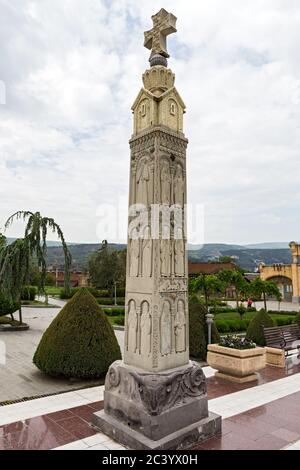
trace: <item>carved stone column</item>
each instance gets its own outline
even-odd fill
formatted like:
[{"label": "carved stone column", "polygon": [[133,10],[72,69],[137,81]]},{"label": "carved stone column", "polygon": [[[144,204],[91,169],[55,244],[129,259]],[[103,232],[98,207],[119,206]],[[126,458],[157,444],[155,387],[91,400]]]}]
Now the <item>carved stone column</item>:
[{"label": "carved stone column", "polygon": [[[189,361],[188,316],[188,284],[185,221],[182,220],[180,229],[181,239],[174,237],[174,202],[180,208],[186,200],[186,150],[188,142],[182,131],[182,121],[185,105],[174,85],[175,75],[167,68],[166,51],[162,54],[162,49],[156,50],[158,39],[165,36],[175,25],[176,18],[163,9],[153,17],[155,28],[159,28],[159,34],[146,33],[147,39],[146,43],[152,50],[150,62],[151,67],[143,76],[144,84],[132,108],[134,116],[134,133],[130,141],[131,157],[130,202],[144,203],[145,207],[140,207],[135,221],[137,226],[132,230],[132,217],[128,237],[128,258],[126,278],[125,335],[126,343],[122,360],[111,365],[106,378],[104,411],[95,414],[93,423],[105,433],[122,443],[135,449],[178,449],[188,447],[219,432],[221,428],[221,418],[208,411],[205,377],[200,366]],[[142,269],[144,228],[140,233],[139,248],[137,242],[131,239],[131,235],[140,229],[141,219],[146,213],[151,224],[151,269]],[[171,213],[170,238],[164,241],[164,222],[161,213],[162,207]],[[141,340],[141,313],[143,317],[143,337],[148,352],[143,351]],[[158,214],[157,231],[153,225],[153,216],[149,212],[150,208]]]}]

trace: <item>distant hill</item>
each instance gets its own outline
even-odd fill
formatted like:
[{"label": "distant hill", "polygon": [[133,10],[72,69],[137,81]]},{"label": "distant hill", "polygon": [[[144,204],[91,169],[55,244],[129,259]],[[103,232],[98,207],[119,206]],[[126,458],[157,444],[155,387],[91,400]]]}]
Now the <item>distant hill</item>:
[{"label": "distant hill", "polygon": [[289,242],[266,242],[264,243],[248,244],[244,246],[245,248],[250,249],[289,249]]},{"label": "distant hill", "polygon": [[[100,249],[101,245],[100,242],[96,244],[68,244],[69,250],[72,256],[73,268],[80,270],[86,268],[88,263],[88,259],[90,254]],[[64,259],[63,251],[61,246],[49,246],[47,253],[47,265],[63,265]],[[109,246],[117,250],[121,250],[127,247],[125,244],[109,244]]]},{"label": "distant hill", "polygon": [[[255,245],[251,248],[247,246],[224,244],[211,244],[202,245],[188,245],[188,256],[190,261],[211,261],[216,260],[221,256],[231,256],[236,263],[242,268],[250,272],[255,271],[259,263],[272,264],[279,263],[288,264],[291,262],[290,251],[288,248],[260,248],[260,244]],[[69,248],[72,255],[74,269],[83,269],[87,267],[89,255],[100,248],[101,244],[98,244],[69,244]],[[49,244],[47,265],[63,265],[63,252],[61,246],[54,246]],[[110,244],[110,246],[118,250],[126,248],[126,244]]]}]

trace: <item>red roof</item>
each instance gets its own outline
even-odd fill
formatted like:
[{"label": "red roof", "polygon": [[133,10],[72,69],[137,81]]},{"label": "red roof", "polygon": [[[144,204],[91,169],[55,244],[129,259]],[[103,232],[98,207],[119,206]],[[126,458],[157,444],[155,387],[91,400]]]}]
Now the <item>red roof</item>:
[{"label": "red roof", "polygon": [[217,262],[189,262],[188,265],[188,271],[189,275],[202,274],[215,274],[225,269],[230,270],[236,270],[237,268],[236,264],[232,262],[219,263]]}]

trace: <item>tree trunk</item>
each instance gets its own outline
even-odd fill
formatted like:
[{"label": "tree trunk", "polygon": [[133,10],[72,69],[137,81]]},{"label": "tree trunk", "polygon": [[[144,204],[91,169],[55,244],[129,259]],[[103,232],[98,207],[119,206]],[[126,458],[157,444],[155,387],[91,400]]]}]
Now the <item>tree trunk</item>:
[{"label": "tree trunk", "polygon": [[265,311],[267,312],[267,307],[266,294],[267,293],[263,292],[263,296],[264,306]]},{"label": "tree trunk", "polygon": [[21,325],[23,323],[22,318],[22,308],[20,304],[19,311],[19,321]]},{"label": "tree trunk", "polygon": [[236,290],[236,308],[240,307],[239,306],[239,297],[237,289]]}]

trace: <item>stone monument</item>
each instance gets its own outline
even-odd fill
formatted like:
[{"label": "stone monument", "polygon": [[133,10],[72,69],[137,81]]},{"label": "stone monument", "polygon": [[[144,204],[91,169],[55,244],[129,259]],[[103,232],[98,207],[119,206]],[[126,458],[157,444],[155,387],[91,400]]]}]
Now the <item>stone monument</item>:
[{"label": "stone monument", "polygon": [[94,414],[93,424],[103,432],[122,444],[133,449],[183,449],[221,432],[221,417],[209,412],[205,376],[200,366],[189,360],[188,299],[187,289],[188,283],[185,214],[186,196],[186,150],[188,142],[183,133],[183,117],[185,105],[174,85],[175,75],[167,66],[166,36],[176,31],[176,17],[162,8],[156,15],[152,16],[153,28],[145,33],[145,47],[151,50],[150,67],[143,75],[143,86],[132,107],[134,118],[134,131],[130,142],[131,156],[130,165],[129,218],[126,285],[125,342],[123,360],[112,364],[105,379],[104,410]]}]

